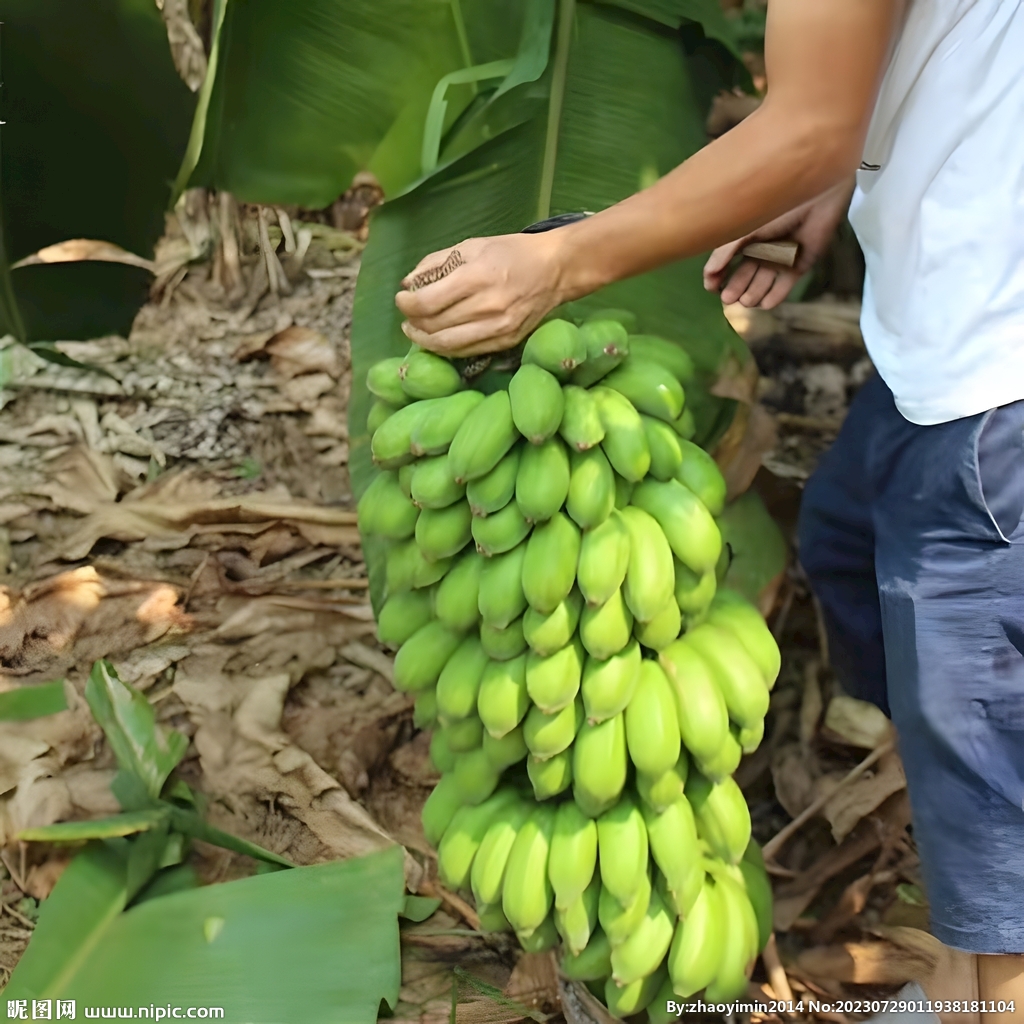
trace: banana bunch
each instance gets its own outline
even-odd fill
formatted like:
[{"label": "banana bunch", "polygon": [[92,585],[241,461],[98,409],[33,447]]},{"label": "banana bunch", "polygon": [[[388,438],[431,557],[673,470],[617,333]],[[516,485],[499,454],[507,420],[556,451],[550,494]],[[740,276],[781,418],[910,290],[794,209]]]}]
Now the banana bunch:
[{"label": "banana bunch", "polygon": [[771,892],[751,838],[748,806],[731,776],[743,754],[757,748],[780,660],[778,648],[757,609],[718,583],[728,563],[715,517],[725,505],[726,485],[712,458],[690,440],[694,428],[683,394],[695,371],[685,350],[658,337],[628,333],[632,314],[610,310],[580,325],[551,319],[529,337],[509,387],[486,394],[468,388],[451,362],[420,349],[372,366],[366,383],[376,399],[369,416],[372,457],[381,471],[359,502],[359,529],[386,542],[386,599],[377,616],[380,642],[396,648],[394,686],[415,695],[414,724],[432,730],[430,755],[442,777],[423,808],[424,835],[438,850],[439,875],[446,886],[473,892],[484,928],[514,930],[525,949],[539,951],[563,942],[566,974],[596,986],[615,1016],[628,1016],[675,994],[739,993],[770,928]]}]

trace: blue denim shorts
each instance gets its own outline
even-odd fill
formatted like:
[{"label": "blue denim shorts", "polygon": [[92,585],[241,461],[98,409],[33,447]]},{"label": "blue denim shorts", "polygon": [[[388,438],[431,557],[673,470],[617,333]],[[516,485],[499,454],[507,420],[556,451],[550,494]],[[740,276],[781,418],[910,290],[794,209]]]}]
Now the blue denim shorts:
[{"label": "blue denim shorts", "polygon": [[886,709],[897,726],[934,935],[949,946],[976,953],[1024,953],[1024,476],[1024,401],[944,424],[920,427],[902,418],[886,385],[876,375],[857,393],[840,435],[805,488],[799,524],[800,560],[822,605],[834,668],[847,692]]}]

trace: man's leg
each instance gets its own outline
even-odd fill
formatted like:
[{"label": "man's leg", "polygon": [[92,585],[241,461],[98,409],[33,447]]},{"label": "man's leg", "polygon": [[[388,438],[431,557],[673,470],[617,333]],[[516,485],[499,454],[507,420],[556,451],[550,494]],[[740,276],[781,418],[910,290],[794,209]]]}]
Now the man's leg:
[{"label": "man's leg", "polygon": [[872,376],[859,391],[833,447],[822,456],[818,468],[807,483],[801,502],[798,529],[800,562],[819,601],[825,622],[832,664],[847,694],[874,703],[888,712],[882,626],[875,570],[875,539],[871,505],[874,492],[868,470],[868,454],[874,434],[883,420],[898,416],[891,394],[879,377]]},{"label": "man's leg", "polygon": [[[948,945],[978,954],[979,998],[998,1007],[984,1022],[1024,1020],[1024,787],[1024,523],[1024,402],[994,412],[938,426],[897,429],[878,440],[871,467],[878,494],[875,506],[876,559],[885,641],[889,697],[907,774],[917,843],[930,902],[933,934]],[[998,1011],[999,1000],[1015,1003],[1013,1010]]]}]

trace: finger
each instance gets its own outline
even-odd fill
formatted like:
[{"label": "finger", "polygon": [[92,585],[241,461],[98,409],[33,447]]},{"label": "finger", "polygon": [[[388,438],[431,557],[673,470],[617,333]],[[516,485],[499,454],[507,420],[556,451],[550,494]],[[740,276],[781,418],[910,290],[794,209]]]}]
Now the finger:
[{"label": "finger", "polygon": [[723,303],[728,304],[736,302],[743,295],[759,268],[759,264],[752,260],[744,260],[731,276],[722,291],[721,295]]},{"label": "finger", "polygon": [[756,307],[768,293],[774,284],[779,271],[766,265],[758,267],[749,285],[739,300],[741,304],[749,308]]},{"label": "finger", "polygon": [[777,274],[776,280],[766,295],[761,299],[760,308],[770,310],[782,303],[789,295],[795,285],[801,278],[801,274],[787,270]]},{"label": "finger", "polygon": [[511,334],[505,316],[464,324],[434,333],[422,331],[407,321],[402,324],[402,330],[411,341],[438,354],[448,356],[465,356],[500,351],[513,347],[518,341],[517,335]]},{"label": "finger", "polygon": [[400,311],[407,317],[416,319],[439,315],[455,304],[465,299],[489,282],[483,280],[479,268],[474,269],[465,265],[458,268],[442,279],[415,291],[404,290],[396,294],[395,302]]},{"label": "finger", "polygon": [[736,254],[746,243],[748,239],[742,238],[718,247],[712,251],[704,267],[704,273],[705,281],[709,277],[719,276],[728,265]]},{"label": "finger", "polygon": [[418,329],[432,334],[470,322],[495,319],[507,311],[509,303],[491,289],[483,292],[474,292],[454,303],[436,315],[420,316],[411,315],[406,318]]}]

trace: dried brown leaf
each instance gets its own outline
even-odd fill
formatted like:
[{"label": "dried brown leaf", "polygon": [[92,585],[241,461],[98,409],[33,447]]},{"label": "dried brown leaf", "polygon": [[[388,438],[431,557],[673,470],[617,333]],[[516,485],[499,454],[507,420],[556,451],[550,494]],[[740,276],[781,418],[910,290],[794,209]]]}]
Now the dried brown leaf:
[{"label": "dried brown leaf", "polygon": [[334,347],[320,332],[307,327],[291,326],[279,332],[268,341],[265,348],[277,373],[286,380],[304,374],[322,373],[336,380],[341,376],[342,368]]},{"label": "dried brown leaf", "polygon": [[906,787],[906,778],[900,757],[894,750],[880,758],[877,769],[872,775],[865,775],[839,790],[825,805],[823,812],[832,827],[832,833],[837,842],[841,842],[860,821],[875,810],[888,798]]},{"label": "dried brown leaf", "polygon": [[892,723],[876,705],[841,694],[832,698],[825,715],[824,726],[828,731],[828,737],[855,747],[872,750],[888,738],[892,729]]}]

